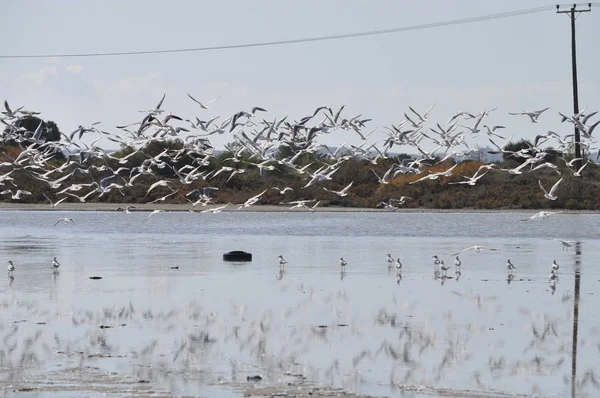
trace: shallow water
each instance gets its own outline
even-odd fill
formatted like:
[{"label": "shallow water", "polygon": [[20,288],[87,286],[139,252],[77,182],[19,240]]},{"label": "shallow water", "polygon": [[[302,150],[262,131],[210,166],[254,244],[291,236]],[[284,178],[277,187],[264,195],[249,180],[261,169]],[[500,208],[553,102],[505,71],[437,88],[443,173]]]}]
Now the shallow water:
[{"label": "shallow water", "polygon": [[[12,260],[16,267],[13,278],[0,278],[0,384],[6,393],[27,382],[35,384],[50,373],[73,367],[90,366],[149,381],[162,392],[183,395],[231,396],[231,390],[206,390],[212,385],[232,385],[244,381],[247,375],[262,374],[265,384],[305,377],[311,382],[378,396],[442,396],[442,391],[487,392],[558,397],[571,396],[573,334],[576,269],[579,273],[576,396],[599,396],[600,308],[597,304],[600,293],[600,214],[558,214],[549,218],[519,222],[533,213],[235,213],[203,214],[179,212],[158,213],[146,220],[149,213],[4,211],[0,213],[0,261]],[[252,263],[223,263],[222,254],[231,250],[245,250],[254,254]],[[456,278],[452,254],[477,243],[498,250],[461,253],[461,275]],[[450,266],[447,278],[434,278],[431,256],[436,254]],[[403,260],[401,279],[386,266],[386,253]],[[560,263],[559,280],[552,290],[547,278],[553,259]],[[507,280],[506,262],[509,257],[516,267],[513,280]],[[50,264],[54,255],[61,262],[60,273],[53,273]],[[276,256],[282,254],[290,262],[281,273]],[[580,242],[567,250],[554,238]],[[60,217],[72,217],[76,225],[54,223]],[[345,275],[340,272],[339,259],[342,255],[348,263]],[[66,396],[48,389],[42,396]]]}]

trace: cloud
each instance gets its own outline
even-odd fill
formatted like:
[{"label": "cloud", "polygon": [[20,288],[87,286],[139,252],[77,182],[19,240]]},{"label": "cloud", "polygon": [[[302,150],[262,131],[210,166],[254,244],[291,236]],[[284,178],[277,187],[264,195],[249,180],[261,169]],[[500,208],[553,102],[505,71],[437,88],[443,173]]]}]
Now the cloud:
[{"label": "cloud", "polygon": [[58,70],[55,66],[51,65],[47,65],[43,67],[38,71],[28,72],[17,75],[17,81],[21,83],[26,82],[33,82],[39,85],[43,84],[49,76],[58,76]]},{"label": "cloud", "polygon": [[82,72],[83,68],[84,67],[80,64],[69,64],[65,66],[65,69],[69,72],[74,74],[78,74]]}]

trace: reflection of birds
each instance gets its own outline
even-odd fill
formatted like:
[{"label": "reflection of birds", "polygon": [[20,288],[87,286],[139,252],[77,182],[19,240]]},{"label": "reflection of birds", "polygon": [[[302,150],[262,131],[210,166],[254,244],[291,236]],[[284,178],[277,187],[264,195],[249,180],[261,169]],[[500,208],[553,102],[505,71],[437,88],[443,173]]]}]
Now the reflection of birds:
[{"label": "reflection of birds", "polygon": [[458,282],[461,276],[461,271],[459,270],[458,269],[455,273],[455,278],[457,282]]},{"label": "reflection of birds", "polygon": [[556,282],[555,278],[553,281],[552,278],[549,282],[549,285],[551,294],[554,294],[556,289]]},{"label": "reflection of birds", "polygon": [[55,270],[59,268],[60,267],[60,263],[58,262],[56,257],[54,257],[52,263],[52,265]]},{"label": "reflection of birds", "polygon": [[447,271],[449,268],[449,266],[445,265],[443,260],[442,262],[441,260],[440,264],[440,268],[443,276],[446,276]]},{"label": "reflection of birds", "polygon": [[402,275],[400,271],[399,270],[396,274],[396,281],[398,285],[402,279]]}]

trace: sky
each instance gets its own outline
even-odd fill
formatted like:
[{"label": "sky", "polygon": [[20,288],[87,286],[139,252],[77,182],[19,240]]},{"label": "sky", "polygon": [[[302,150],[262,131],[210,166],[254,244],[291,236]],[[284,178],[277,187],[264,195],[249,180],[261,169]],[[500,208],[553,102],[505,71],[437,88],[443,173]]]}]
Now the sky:
[{"label": "sky", "polygon": [[[115,126],[142,120],[143,114],[137,111],[152,109],[166,92],[163,108],[185,118],[206,120],[215,116],[225,117],[257,105],[268,110],[264,117],[267,121],[287,115],[293,120],[311,114],[317,106],[345,107],[343,115],[350,117],[360,114],[371,119],[366,130],[401,122],[410,105],[421,113],[434,104],[429,121],[444,123],[457,111],[479,112],[498,107],[485,122],[506,126],[505,135],[530,139],[551,129],[562,135],[572,131],[572,125],[560,123],[558,112],[573,114],[571,75],[570,18],[551,10],[541,13],[487,21],[356,38],[265,47],[196,52],[112,57],[30,59],[0,59],[0,100],[7,99],[13,108],[23,105],[28,109],[41,112],[44,119],[54,120],[65,134],[99,120],[101,129],[116,133]],[[353,0],[175,1],[65,0],[58,2],[26,0],[5,2],[0,19],[1,55],[17,55],[157,50],[237,44],[338,34],[401,27],[552,5],[544,0],[496,1],[467,0],[455,1]],[[577,18],[579,94],[580,109],[600,110],[599,44],[600,34],[600,6]],[[318,141],[329,144],[359,143],[358,135],[349,131],[336,131]],[[525,116],[511,116],[507,113],[535,110],[550,107],[535,125]],[[187,97],[186,92],[203,102],[218,97],[208,110],[201,109]],[[233,136],[211,136],[211,142],[218,147],[232,140]],[[371,138],[382,143],[385,135],[377,131]],[[484,136],[474,143],[489,144]]]}]

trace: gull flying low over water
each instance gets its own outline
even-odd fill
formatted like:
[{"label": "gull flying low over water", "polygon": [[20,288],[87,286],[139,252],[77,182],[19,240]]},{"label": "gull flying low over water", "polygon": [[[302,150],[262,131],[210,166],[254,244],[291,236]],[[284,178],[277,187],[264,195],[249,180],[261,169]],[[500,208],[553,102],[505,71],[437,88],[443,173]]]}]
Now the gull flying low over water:
[{"label": "gull flying low over water", "polygon": [[567,241],[559,239],[553,239],[560,242],[561,242],[563,252],[564,250],[568,250],[574,244],[579,243],[576,241]]},{"label": "gull flying low over water", "polygon": [[225,204],[225,205],[209,209],[201,211],[200,213],[212,213],[214,214],[222,212],[222,210],[229,206],[232,203],[230,203]]},{"label": "gull flying low over water", "polygon": [[152,216],[159,213],[163,212],[163,210],[155,210],[151,212],[144,220],[144,221],[148,219]]},{"label": "gull flying low over water", "polygon": [[497,251],[498,249],[486,247],[486,246],[475,245],[473,246],[472,246],[462,250],[459,252],[452,254],[452,256],[457,256],[459,253],[473,250],[474,251],[477,253],[479,253],[483,250]]},{"label": "gull flying low over water", "polygon": [[49,201],[52,208],[54,208],[63,201],[67,199],[67,196],[64,197],[57,201],[58,202],[53,203],[51,199],[47,196],[44,193],[44,197]]},{"label": "gull flying low over water", "polygon": [[537,213],[536,213],[528,218],[524,219],[520,219],[519,221],[527,221],[539,218],[545,219],[553,215],[562,213],[562,211],[557,212],[545,211],[541,211]]},{"label": "gull flying low over water", "polygon": [[66,223],[70,223],[69,222],[74,225],[75,224],[72,218],[60,218],[55,222],[54,226],[62,222]]}]

